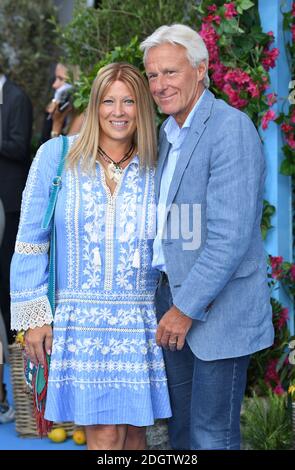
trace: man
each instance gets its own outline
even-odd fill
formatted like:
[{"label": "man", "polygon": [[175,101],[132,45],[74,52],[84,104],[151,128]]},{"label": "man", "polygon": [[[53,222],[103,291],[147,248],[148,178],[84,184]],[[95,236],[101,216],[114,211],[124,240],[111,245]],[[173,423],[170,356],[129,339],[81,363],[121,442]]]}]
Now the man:
[{"label": "man", "polygon": [[[5,385],[3,382],[4,369],[3,365],[4,359],[8,357],[8,351],[6,333],[6,329],[2,317],[1,308],[0,311],[0,424],[10,422],[14,420],[14,416],[15,414],[13,408],[9,404],[7,400],[7,394]],[[0,248],[1,246],[5,224],[5,215],[3,205],[0,198]]]},{"label": "man", "polygon": [[10,313],[9,278],[11,257],[14,251],[15,241],[18,227],[22,192],[24,188],[30,163],[30,146],[32,126],[32,108],[31,103],[27,95],[15,84],[5,76],[0,62],[0,198],[3,202],[6,221],[4,235],[0,251],[0,307],[5,322],[7,333],[11,343],[12,339],[10,327]]},{"label": "man", "polygon": [[270,346],[273,341],[272,315],[267,281],[265,256],[260,230],[265,172],[265,166],[259,137],[253,124],[245,114],[216,99],[208,89],[208,52],[202,38],[190,28],[182,25],[161,26],[141,44],[151,92],[156,103],[164,113],[170,116],[162,125],[159,138],[159,159],[156,177],[156,186],[158,199],[157,234],[155,239],[153,265],[162,272],[156,296],[159,323],[157,333],[157,341],[164,349],[173,415],[169,424],[169,433],[172,449],[238,449],[240,445],[240,411],[246,383],[246,377],[250,354]]}]

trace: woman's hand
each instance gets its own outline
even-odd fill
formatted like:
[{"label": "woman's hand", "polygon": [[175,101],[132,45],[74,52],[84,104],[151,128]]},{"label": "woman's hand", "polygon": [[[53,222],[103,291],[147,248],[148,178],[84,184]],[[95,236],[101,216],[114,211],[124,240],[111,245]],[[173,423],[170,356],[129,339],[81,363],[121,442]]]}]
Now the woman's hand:
[{"label": "woman's hand", "polygon": [[28,329],[25,333],[25,350],[30,360],[36,365],[40,363],[43,367],[45,363],[44,347],[47,354],[51,354],[52,344],[52,337],[53,339],[52,331],[52,327],[49,325],[43,325],[45,326]]},{"label": "woman's hand", "polygon": [[68,114],[72,111],[72,107],[70,103],[64,111],[59,111],[58,107],[56,108],[52,115],[52,131],[57,134],[60,135],[63,128],[65,120]]}]

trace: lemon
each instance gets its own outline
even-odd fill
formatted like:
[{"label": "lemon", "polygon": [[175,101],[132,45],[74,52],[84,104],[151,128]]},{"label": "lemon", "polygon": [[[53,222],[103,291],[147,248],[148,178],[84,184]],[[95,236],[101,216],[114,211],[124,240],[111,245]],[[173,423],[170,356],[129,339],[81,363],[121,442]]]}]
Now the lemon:
[{"label": "lemon", "polygon": [[73,435],[73,439],[76,444],[81,445],[85,444],[86,442],[86,437],[85,433],[82,429],[78,429],[74,431]]},{"label": "lemon", "polygon": [[56,428],[49,432],[48,435],[49,439],[50,439],[54,442],[59,443],[65,441],[66,437],[67,439],[67,434],[64,428]]},{"label": "lemon", "polygon": [[25,344],[24,333],[24,331],[19,331],[16,336],[15,341],[16,339],[16,343],[18,343],[22,346],[26,345]]}]

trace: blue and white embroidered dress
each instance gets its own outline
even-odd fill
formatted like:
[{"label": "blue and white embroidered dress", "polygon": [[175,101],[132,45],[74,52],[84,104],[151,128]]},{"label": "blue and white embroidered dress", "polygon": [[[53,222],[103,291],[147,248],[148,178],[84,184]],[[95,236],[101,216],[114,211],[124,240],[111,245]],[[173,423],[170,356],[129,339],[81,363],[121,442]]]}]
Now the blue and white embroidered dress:
[{"label": "blue and white embroidered dress", "polygon": [[[151,267],[155,216],[154,183],[154,170],[141,170],[136,155],[125,170],[112,196],[106,184],[102,167],[97,164],[95,177],[87,174],[79,166],[74,170],[65,169],[56,207],[55,219],[57,234],[56,267],[56,310],[54,318],[54,335],[45,418],[55,421],[73,421],[78,424],[119,424],[123,423],[140,426],[153,424],[154,419],[171,416],[165,369],[161,349],[155,344],[156,320],[154,306],[154,297],[157,281],[156,271]],[[20,223],[11,270],[12,329],[25,329],[51,323],[52,315],[47,296],[49,231],[40,229],[41,223],[48,201],[51,182],[56,173],[61,153],[61,139],[52,139],[41,146],[32,164],[23,199]]]}]

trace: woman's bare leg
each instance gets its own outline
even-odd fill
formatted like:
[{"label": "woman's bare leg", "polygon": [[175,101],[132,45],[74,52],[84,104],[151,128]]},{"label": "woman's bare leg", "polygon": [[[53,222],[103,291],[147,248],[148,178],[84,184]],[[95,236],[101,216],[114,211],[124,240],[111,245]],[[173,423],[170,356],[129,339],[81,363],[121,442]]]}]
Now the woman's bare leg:
[{"label": "woman's bare leg", "polygon": [[126,438],[124,446],[124,450],[145,450],[146,448],[146,427],[139,427],[128,425]]},{"label": "woman's bare leg", "polygon": [[85,429],[87,441],[87,446],[88,450],[123,450],[126,438],[127,432],[127,425],[94,425],[90,426],[85,426]]}]

